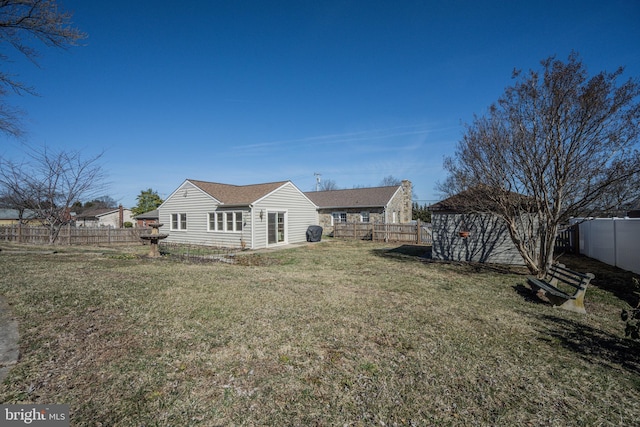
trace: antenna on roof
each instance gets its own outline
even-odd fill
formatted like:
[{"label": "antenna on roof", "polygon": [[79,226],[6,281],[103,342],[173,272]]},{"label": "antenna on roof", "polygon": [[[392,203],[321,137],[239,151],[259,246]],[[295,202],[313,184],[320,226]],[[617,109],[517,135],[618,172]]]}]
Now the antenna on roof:
[{"label": "antenna on roof", "polygon": [[319,191],[321,179],[321,174],[319,173],[314,173],[314,175],[316,179],[316,191]]}]

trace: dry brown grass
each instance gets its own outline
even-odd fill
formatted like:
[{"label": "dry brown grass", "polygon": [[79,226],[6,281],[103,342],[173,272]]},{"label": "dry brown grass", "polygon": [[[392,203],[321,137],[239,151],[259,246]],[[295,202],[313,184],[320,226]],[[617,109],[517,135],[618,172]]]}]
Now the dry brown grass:
[{"label": "dry brown grass", "polygon": [[328,241],[287,250],[249,255],[237,264],[192,264],[140,258],[138,249],[59,250],[54,254],[0,253],[0,292],[11,305],[20,325],[22,357],[0,388],[1,402],[69,403],[73,425],[131,426],[254,425],[632,425],[640,418],[640,365],[638,345],[624,339],[619,310],[627,304],[612,291],[594,286],[586,292],[587,316],[556,310],[530,297],[523,274],[474,266],[429,262],[420,257],[424,249],[359,242]]}]

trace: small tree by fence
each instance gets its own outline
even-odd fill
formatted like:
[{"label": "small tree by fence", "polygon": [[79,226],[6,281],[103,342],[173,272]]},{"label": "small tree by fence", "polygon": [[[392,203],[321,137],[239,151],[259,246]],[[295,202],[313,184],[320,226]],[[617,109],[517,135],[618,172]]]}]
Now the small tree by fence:
[{"label": "small tree by fence", "polygon": [[[74,227],[69,225],[62,228],[55,243],[57,245],[84,245],[140,243],[140,234],[149,233],[149,229],[98,227],[94,228],[84,227]],[[13,225],[7,226],[0,226],[0,241],[42,245],[46,245],[50,243],[50,230],[46,227],[37,227]]]},{"label": "small tree by fence", "polygon": [[431,224],[418,221],[414,224],[364,223],[360,222],[346,223],[335,223],[333,234],[335,238],[354,239],[391,242],[403,242],[415,244],[428,245],[432,244]]}]

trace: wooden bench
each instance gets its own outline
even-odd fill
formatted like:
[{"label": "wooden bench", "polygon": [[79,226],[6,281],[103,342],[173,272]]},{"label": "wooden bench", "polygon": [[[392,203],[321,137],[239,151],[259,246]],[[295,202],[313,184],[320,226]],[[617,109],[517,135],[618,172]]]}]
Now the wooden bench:
[{"label": "wooden bench", "polygon": [[579,273],[566,268],[563,264],[553,264],[544,279],[540,279],[535,277],[528,277],[528,281],[534,291],[537,290],[538,296],[549,301],[553,305],[571,311],[586,314],[584,306],[584,298],[587,286],[595,276],[590,273]]}]

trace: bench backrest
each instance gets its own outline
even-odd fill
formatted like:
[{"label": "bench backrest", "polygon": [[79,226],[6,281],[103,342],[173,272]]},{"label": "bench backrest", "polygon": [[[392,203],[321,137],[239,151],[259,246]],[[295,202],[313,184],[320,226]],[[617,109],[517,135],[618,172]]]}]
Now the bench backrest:
[{"label": "bench backrest", "polygon": [[557,287],[559,281],[560,282],[569,285],[577,289],[584,289],[595,276],[591,273],[579,273],[566,268],[566,266],[562,264],[553,264],[550,268],[547,274],[546,281]]}]

